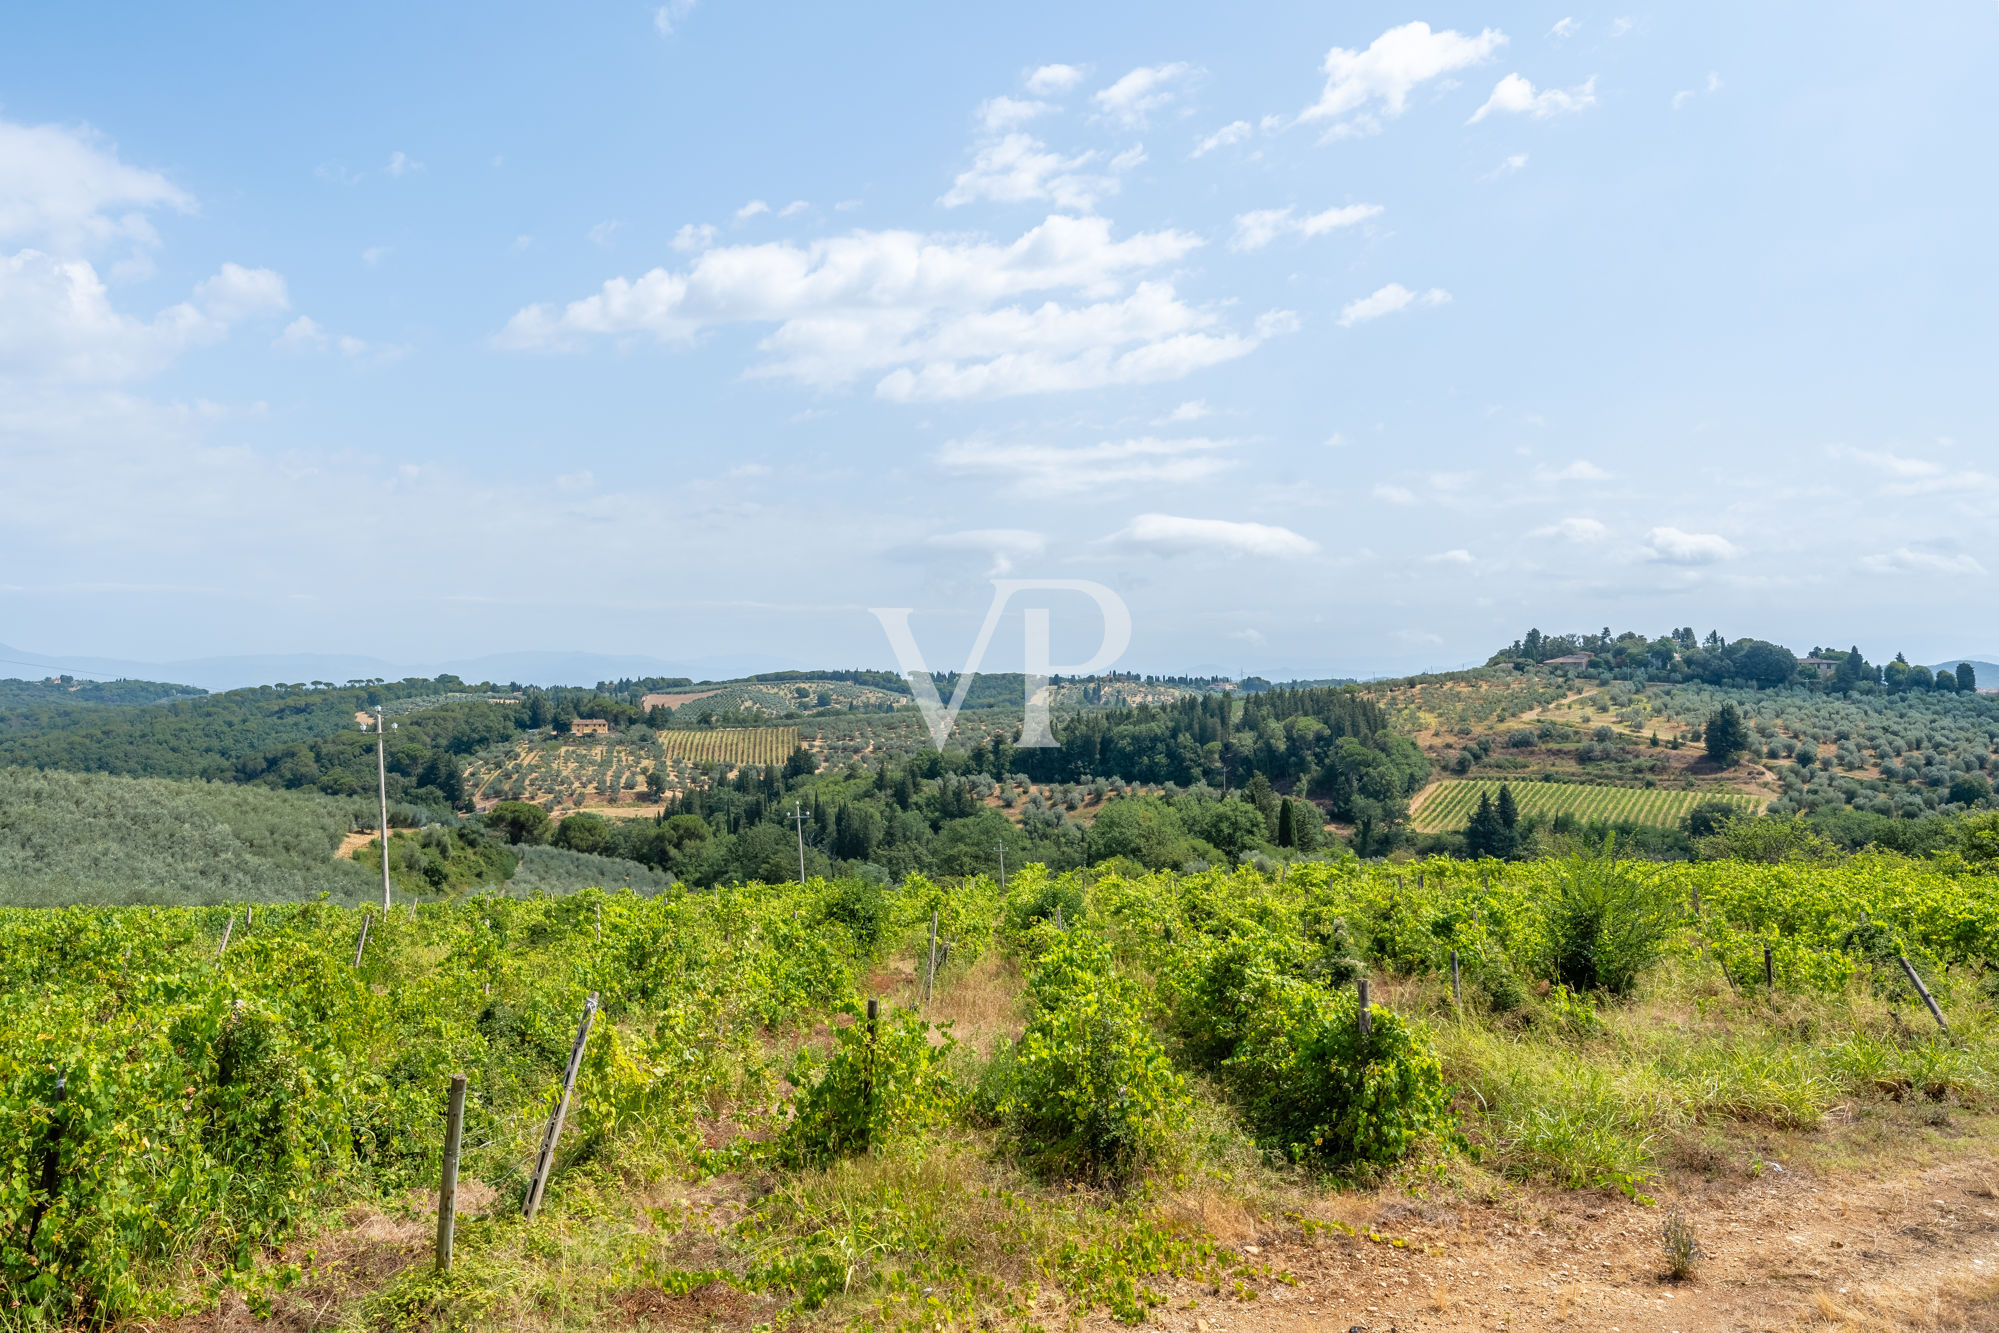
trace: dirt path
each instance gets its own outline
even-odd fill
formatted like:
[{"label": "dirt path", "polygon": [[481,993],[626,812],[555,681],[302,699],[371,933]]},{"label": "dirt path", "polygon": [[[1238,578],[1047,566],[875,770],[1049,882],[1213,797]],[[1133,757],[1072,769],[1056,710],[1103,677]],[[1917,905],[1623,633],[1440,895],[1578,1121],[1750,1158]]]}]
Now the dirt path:
[{"label": "dirt path", "polygon": [[[1362,1235],[1324,1230],[1306,1237],[1296,1225],[1264,1240],[1254,1260],[1297,1277],[1295,1287],[1269,1281],[1253,1303],[1220,1298],[1186,1284],[1151,1320],[1172,1333],[1264,1333],[1268,1331],[1575,1329],[1599,1333],[1773,1333],[1794,1328],[1999,1329],[1999,1170],[1989,1158],[1975,1157],[1871,1180],[1831,1183],[1780,1170],[1738,1187],[1719,1185],[1647,1208],[1613,1196],[1531,1190],[1488,1204],[1435,1206],[1412,1200],[1353,1200],[1353,1210],[1337,1209]],[[1680,1204],[1708,1255],[1693,1280],[1678,1284],[1665,1278],[1658,1230],[1672,1201]]]}]

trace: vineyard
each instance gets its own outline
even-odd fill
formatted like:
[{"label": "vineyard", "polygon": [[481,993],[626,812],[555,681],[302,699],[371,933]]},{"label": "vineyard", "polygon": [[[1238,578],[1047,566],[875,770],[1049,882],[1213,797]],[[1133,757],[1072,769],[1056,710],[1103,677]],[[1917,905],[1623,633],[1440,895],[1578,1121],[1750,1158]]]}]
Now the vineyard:
[{"label": "vineyard", "polygon": [[801,742],[797,726],[646,732],[647,739],[635,743],[621,735],[595,739],[536,738],[482,753],[469,762],[465,785],[483,807],[502,800],[524,800],[556,807],[613,804],[638,799],[648,773],[658,771],[666,791],[682,790],[713,775],[718,768],[725,773],[746,766],[783,764]]},{"label": "vineyard", "polygon": [[697,696],[675,710],[673,725],[676,729],[701,726],[701,717],[711,715],[725,725],[755,724],[761,720],[826,709],[866,712],[887,711],[910,702],[907,695],[843,681],[805,681],[801,682],[743,682],[689,691]]},{"label": "vineyard", "polygon": [[[1649,1201],[1683,1156],[1712,1181],[1850,1128],[1852,1144],[1896,1143],[1949,1108],[1975,1146],[1999,1092],[1989,968],[1999,960],[1999,880],[1946,866],[1871,855],[1831,866],[1659,865],[1580,858],[1529,863],[1297,864],[1281,878],[1246,870],[1130,877],[1018,869],[1007,884],[829,881],[688,893],[469,898],[372,915],[323,903],[201,908],[0,909],[0,1274],[9,1327],[174,1319],[227,1302],[294,1323],[387,1328],[627,1324],[644,1311],[676,1326],[814,1323],[873,1329],[1064,1326],[1098,1308],[1129,1324],[1166,1304],[1222,1316],[1245,1302],[1282,1303],[1300,1277],[1244,1238],[1343,1234],[1387,1264],[1420,1248],[1340,1219],[1356,1178],[1465,1209],[1525,1187]],[[429,1247],[451,1074],[468,1076],[454,1268],[437,1271]],[[1368,1274],[1316,1298],[1340,1316],[1388,1299]],[[577,1071],[562,1135],[539,1152],[566,1065]],[[1927,982],[1947,1036],[1910,989],[1903,961]],[[1374,980],[1365,1016],[1354,983]],[[541,1215],[522,1216],[536,1179]]]},{"label": "vineyard", "polygon": [[1411,818],[1412,827],[1423,834],[1463,830],[1482,796],[1497,799],[1501,785],[1509,786],[1521,814],[1551,818],[1567,813],[1582,822],[1626,823],[1658,827],[1675,827],[1695,805],[1718,800],[1736,807],[1744,815],[1754,814],[1761,803],[1756,797],[1708,790],[1669,790],[1661,788],[1632,788],[1577,783],[1517,782],[1506,784],[1489,779],[1447,780],[1436,785]]}]

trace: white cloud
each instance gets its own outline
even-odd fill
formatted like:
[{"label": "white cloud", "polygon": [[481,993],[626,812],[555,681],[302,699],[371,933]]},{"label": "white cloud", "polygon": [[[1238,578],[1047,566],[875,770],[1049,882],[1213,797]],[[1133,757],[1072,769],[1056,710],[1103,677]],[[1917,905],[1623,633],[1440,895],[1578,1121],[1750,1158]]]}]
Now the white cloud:
[{"label": "white cloud", "polygon": [[321,326],[309,316],[301,315],[288,324],[274,343],[280,350],[295,352],[322,350],[328,345],[327,335]]},{"label": "white cloud", "polygon": [[344,164],[330,161],[319,164],[314,169],[314,174],[317,178],[336,184],[350,187],[358,185],[366,179],[365,174],[348,168]]},{"label": "white cloud", "polygon": [[1510,155],[1491,171],[1480,177],[1480,181],[1490,181],[1502,178],[1523,169],[1529,161],[1528,153]]},{"label": "white cloud", "polygon": [[1550,35],[1558,39],[1565,39],[1573,35],[1581,26],[1579,21],[1572,17],[1565,17],[1554,24],[1550,30]]},{"label": "white cloud", "polygon": [[1902,546],[1892,551],[1864,556],[1859,563],[1864,569],[1876,574],[1933,574],[1981,576],[1987,572],[1982,564],[1969,553],[1947,554],[1939,551]]},{"label": "white cloud", "polygon": [[1109,162],[1109,169],[1115,174],[1121,174],[1131,171],[1148,160],[1143,144],[1139,143],[1118,153]]},{"label": "white cloud", "polygon": [[1200,438],[1172,439],[1142,437],[1077,447],[1036,444],[1003,444],[979,440],[950,441],[938,451],[937,460],[946,470],[963,475],[985,475],[1003,479],[1011,494],[1042,498],[1095,493],[1136,484],[1187,484],[1206,480],[1238,465],[1228,454],[1235,441]]},{"label": "white cloud", "polygon": [[1710,72],[1705,81],[1704,87],[1681,90],[1675,93],[1670,101],[1672,109],[1678,111],[1688,101],[1703,92],[1712,95],[1720,90],[1722,83],[1718,73]]},{"label": "white cloud", "polygon": [[1613,39],[1620,38],[1639,28],[1639,20],[1634,17],[1627,16],[1615,19],[1611,24],[1610,35]]},{"label": "white cloud", "polygon": [[1292,207],[1254,211],[1238,215],[1235,219],[1236,229],[1229,248],[1240,251],[1250,251],[1262,248],[1280,235],[1291,234],[1306,238],[1315,237],[1339,228],[1353,225],[1383,213],[1382,205],[1355,204],[1327,209],[1319,213],[1295,216]]},{"label": "white cloud", "polygon": [[713,246],[719,234],[715,225],[705,224],[684,224],[676,233],[671,242],[672,248],[683,253],[697,253]]},{"label": "white cloud", "polygon": [[1647,552],[1653,558],[1662,562],[1684,565],[1703,565],[1733,558],[1740,554],[1739,547],[1718,534],[1689,533],[1670,526],[1652,527],[1647,536]]},{"label": "white cloud", "polygon": [[1374,498],[1393,504],[1404,506],[1412,506],[1420,502],[1414,492],[1402,486],[1383,483],[1375,486],[1372,491]]},{"label": "white cloud", "polygon": [[195,200],[160,174],[121,163],[113,145],[88,127],[26,126],[0,121],[0,242],[33,245],[59,255],[81,254],[107,245],[126,244],[149,248],[158,245],[158,239],[145,210],[166,208],[183,213],[195,212]]},{"label": "white cloud", "polygon": [[1348,137],[1374,132],[1379,126],[1378,116],[1396,117],[1404,112],[1410,93],[1425,82],[1486,61],[1508,40],[1502,33],[1488,28],[1474,38],[1451,30],[1433,32],[1427,23],[1416,21],[1386,31],[1362,52],[1334,46],[1321,64],[1327,80],[1319,100],[1299,114],[1298,122],[1333,121],[1328,138]]},{"label": "white cloud", "polygon": [[1449,302],[1451,298],[1448,292],[1437,287],[1419,294],[1396,283],[1390,283],[1367,296],[1350,301],[1342,308],[1338,321],[1341,326],[1349,327],[1404,310],[1413,304],[1425,306],[1436,306]]},{"label": "white cloud", "polygon": [[1260,631],[1254,628],[1247,628],[1230,632],[1227,637],[1239,640],[1249,644],[1253,647],[1264,647],[1267,642],[1266,636]]},{"label": "white cloud", "polygon": [[363,263],[371,267],[376,265],[390,252],[390,248],[385,246],[375,246],[362,250],[361,257]]},{"label": "white cloud", "polygon": [[1012,133],[980,146],[971,168],[957,176],[953,185],[938,201],[947,208],[981,200],[1004,203],[1048,201],[1060,207],[1089,212],[1099,197],[1116,193],[1119,187],[1116,176],[1083,173],[1082,169],[1098,158],[1092,151],[1066,158],[1026,133]]},{"label": "white cloud", "polygon": [[558,491],[572,494],[589,490],[595,486],[594,474],[588,468],[572,472],[558,475],[555,480]]},{"label": "white cloud", "polygon": [[1610,474],[1586,460],[1576,460],[1561,468],[1556,469],[1543,466],[1536,469],[1536,477],[1543,482],[1577,481],[1599,482],[1608,480]]},{"label": "white cloud", "polygon": [[1103,115],[1128,128],[1141,128],[1147,124],[1151,115],[1169,105],[1175,96],[1175,86],[1185,81],[1194,69],[1185,62],[1175,62],[1168,64],[1135,68],[1111,85],[1094,94],[1093,100]]},{"label": "white cloud", "polygon": [[195,287],[189,300],[164,309],[148,323],[113,309],[103,282],[87,259],[61,260],[40,251],[25,249],[10,257],[0,255],[0,380],[118,382],[157,372],[187,349],[220,341],[234,324],[284,310],[288,304],[284,280],[274,272],[229,263]]},{"label": "white cloud", "polygon": [[379,364],[399,359],[408,349],[398,346],[379,346],[349,335],[331,335],[314,319],[302,315],[290,322],[273,344],[278,350],[294,354],[313,353],[335,350],[351,361],[366,361]]},{"label": "white cloud", "polygon": [[622,221],[613,219],[594,225],[587,233],[588,239],[597,246],[608,248],[612,242],[616,233],[623,225]]},{"label": "white cloud", "polygon": [[1474,559],[1467,549],[1457,548],[1425,556],[1424,563],[1468,566],[1474,564]]},{"label": "white cloud", "polygon": [[1595,104],[1594,75],[1572,90],[1548,89],[1537,93],[1529,80],[1516,73],[1506,76],[1496,85],[1490,97],[1466,122],[1477,123],[1493,112],[1527,114],[1539,119],[1580,112]]},{"label": "white cloud", "polygon": [[1608,529],[1602,522],[1585,517],[1567,517],[1555,523],[1533,530],[1530,536],[1563,540],[1579,544],[1600,542],[1608,537]]},{"label": "white cloud", "polygon": [[1018,561],[1040,556],[1048,548],[1044,534],[1024,529],[982,529],[932,535],[922,542],[922,547],[929,550],[976,552],[987,555],[992,563],[986,574],[990,577],[1001,577],[1013,572]]},{"label": "white cloud", "polygon": [[533,241],[532,235],[521,234],[516,236],[511,246],[511,250],[515,253],[521,253],[531,248]]},{"label": "white cloud", "polygon": [[425,170],[424,164],[411,159],[403,151],[393,151],[384,169],[390,176],[399,178],[407,174],[421,173]]},{"label": "white cloud", "polygon": [[[595,337],[647,333],[664,342],[687,344],[709,329],[739,324],[776,324],[759,345],[766,359],[748,371],[833,388],[878,371],[877,395],[901,401],[986,397],[1166,381],[1248,354],[1290,322],[1276,311],[1248,335],[1224,328],[1219,309],[1189,306],[1167,281],[1143,277],[1147,271],[1178,262],[1201,244],[1189,234],[1164,230],[1114,240],[1106,220],[1053,215],[1012,243],[896,231],[854,233],[804,244],[778,243],[708,248],[685,271],[654,270],[636,279],[614,278],[595,293],[561,307],[534,305],[519,311],[495,339],[503,348],[567,351]],[[1014,303],[1038,293],[1039,304]]]},{"label": "white cloud", "polygon": [[673,35],[679,23],[685,20],[695,7],[695,0],[669,0],[669,3],[656,7],[653,13],[653,22],[656,32],[662,37],[668,37]]},{"label": "white cloud", "polygon": [[1130,552],[1166,556],[1205,554],[1293,559],[1317,553],[1319,544],[1285,527],[1257,523],[1195,518],[1151,513],[1138,515],[1121,530],[1103,539],[1101,543]]},{"label": "white cloud", "polygon": [[1212,410],[1205,401],[1196,399],[1183,402],[1166,414],[1156,419],[1153,424],[1176,424],[1199,420],[1212,415]]},{"label": "white cloud", "polygon": [[736,220],[743,221],[755,216],[771,212],[769,204],[762,199],[752,199],[734,212]]},{"label": "white cloud", "polygon": [[1222,147],[1233,145],[1250,137],[1254,130],[1248,121],[1237,120],[1200,139],[1190,156],[1197,158]]},{"label": "white cloud", "polygon": [[1022,100],[1001,95],[989,99],[979,105],[975,114],[982,128],[989,133],[999,134],[1017,128],[1038,117],[1057,109],[1052,103],[1035,100]]},{"label": "white cloud", "polygon": [[1086,76],[1086,70],[1082,67],[1064,64],[1050,64],[1039,67],[1028,76],[1025,82],[1026,91],[1037,96],[1045,96],[1062,93],[1072,88]]},{"label": "white cloud", "polygon": [[777,211],[776,215],[780,218],[788,218],[808,210],[811,205],[805,200],[793,200]]}]

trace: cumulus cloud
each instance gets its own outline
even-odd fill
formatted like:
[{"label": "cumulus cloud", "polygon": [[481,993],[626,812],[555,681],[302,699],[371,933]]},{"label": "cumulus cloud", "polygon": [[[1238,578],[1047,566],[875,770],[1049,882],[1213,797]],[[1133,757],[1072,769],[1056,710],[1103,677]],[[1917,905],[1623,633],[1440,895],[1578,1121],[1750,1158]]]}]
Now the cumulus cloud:
[{"label": "cumulus cloud", "polygon": [[1222,147],[1229,146],[1247,139],[1254,131],[1248,121],[1237,120],[1198,140],[1190,156],[1198,158]]},{"label": "cumulus cloud", "polygon": [[1331,122],[1327,138],[1349,137],[1378,131],[1381,117],[1401,116],[1411,93],[1423,83],[1488,60],[1508,39],[1496,29],[1485,29],[1474,38],[1450,29],[1434,33],[1426,22],[1416,21],[1387,30],[1362,52],[1334,46],[1321,64],[1327,81],[1319,99],[1298,116],[1298,123]]},{"label": "cumulus cloud", "polygon": [[1550,35],[1558,39],[1565,39],[1573,35],[1581,26],[1578,20],[1572,17],[1565,17],[1553,25],[1550,30]]},{"label": "cumulus cloud", "polygon": [[662,37],[668,37],[673,35],[678,25],[691,13],[695,6],[695,0],[670,0],[667,4],[657,7],[653,12],[653,23],[656,31]]},{"label": "cumulus cloud", "polygon": [[1533,530],[1529,536],[1557,539],[1579,544],[1588,544],[1603,541],[1608,537],[1608,530],[1602,522],[1586,517],[1567,517],[1549,525]]},{"label": "cumulus cloud", "polygon": [[761,199],[752,199],[736,210],[734,216],[737,221],[744,221],[757,215],[770,213],[770,207],[767,202]]},{"label": "cumulus cloud", "polygon": [[422,173],[425,169],[424,164],[409,158],[403,151],[393,151],[384,169],[390,176],[399,178],[407,174]]},{"label": "cumulus cloud", "polygon": [[1522,153],[1510,155],[1491,171],[1480,177],[1480,181],[1490,181],[1499,179],[1525,168],[1529,160],[1529,154]]},{"label": "cumulus cloud", "polygon": [[1004,133],[1056,109],[1054,105],[1045,101],[1016,99],[1002,95],[987,100],[979,105],[975,114],[982,128],[991,133]]},{"label": "cumulus cloud", "polygon": [[1067,91],[1080,83],[1087,73],[1083,67],[1065,64],[1050,64],[1039,67],[1028,76],[1025,82],[1026,90],[1036,96],[1049,96]]},{"label": "cumulus cloud", "polygon": [[1184,61],[1167,64],[1134,68],[1114,83],[1094,94],[1093,99],[1102,115],[1127,128],[1141,128],[1147,124],[1151,115],[1169,105],[1177,94],[1177,88],[1193,74],[1193,67]]},{"label": "cumulus cloud", "polygon": [[1119,185],[1116,175],[1083,171],[1099,158],[1093,151],[1066,158],[1029,134],[1016,132],[979,146],[971,167],[956,177],[952,187],[938,201],[947,208],[982,200],[1004,203],[1051,202],[1057,206],[1087,212],[1094,208],[1097,199],[1117,192]]},{"label": "cumulus cloud", "polygon": [[1043,555],[1047,547],[1047,539],[1039,532],[1020,529],[980,529],[932,535],[921,543],[921,550],[932,552],[938,551],[971,552],[986,555],[991,561],[988,577],[1001,577],[1013,572],[1018,562]]},{"label": "cumulus cloud", "polygon": [[1976,558],[1967,553],[1949,553],[1932,549],[1903,546],[1891,551],[1864,556],[1859,562],[1862,568],[1877,574],[1935,574],[1969,576],[1983,576],[1987,571]]},{"label": "cumulus cloud", "polygon": [[1401,311],[1413,305],[1436,306],[1449,302],[1451,298],[1447,291],[1436,287],[1419,294],[1396,283],[1389,283],[1368,296],[1349,301],[1342,309],[1337,322],[1344,327],[1350,327]]},{"label": "cumulus cloud", "polygon": [[182,213],[195,212],[195,200],[160,174],[120,162],[113,144],[87,127],[29,126],[0,121],[0,243],[31,245],[58,255],[82,254],[114,243],[153,248],[159,240],[146,211],[163,208]]},{"label": "cumulus cloud", "polygon": [[1153,424],[1177,424],[1201,419],[1212,415],[1212,410],[1204,400],[1190,400],[1181,403],[1169,412],[1156,420]]},{"label": "cumulus cloud", "polygon": [[1281,235],[1294,235],[1304,238],[1314,237],[1367,220],[1384,212],[1381,205],[1355,204],[1330,208],[1316,214],[1296,215],[1293,208],[1258,210],[1238,215],[1235,219],[1235,233],[1229,248],[1240,251],[1252,251],[1263,247]]},{"label": "cumulus cloud", "polygon": [[350,361],[364,361],[379,364],[398,359],[407,349],[403,347],[377,345],[351,335],[332,335],[311,317],[301,315],[288,324],[273,344],[280,351],[296,354],[336,351]]},{"label": "cumulus cloud", "polygon": [[1236,446],[1233,440],[1199,438],[1173,439],[1143,437],[1076,447],[1038,444],[1005,444],[979,440],[949,442],[937,452],[937,460],[946,470],[961,475],[982,475],[998,478],[1014,495],[1043,498],[1093,493],[1139,484],[1187,484],[1206,480],[1236,466],[1236,460],[1227,453]]},{"label": "cumulus cloud", "polygon": [[1529,80],[1516,73],[1507,75],[1497,84],[1488,100],[1476,110],[1466,123],[1478,123],[1494,112],[1524,114],[1540,119],[1579,112],[1595,105],[1594,76],[1571,90],[1549,89],[1537,92]]},{"label": "cumulus cloud", "polygon": [[85,259],[61,260],[37,250],[24,250],[10,257],[0,256],[0,380],[17,379],[110,383],[155,373],[187,349],[220,341],[236,323],[283,310],[288,304],[284,280],[269,269],[250,269],[231,263],[195,287],[190,299],[160,311],[149,323],[116,310],[96,269]]},{"label": "cumulus cloud", "polygon": [[672,248],[683,253],[697,253],[714,246],[719,234],[718,229],[711,224],[685,224],[677,231],[671,242]]},{"label": "cumulus cloud", "polygon": [[1462,547],[1449,550],[1436,553],[1424,557],[1425,563],[1470,566],[1475,562],[1470,552]]},{"label": "cumulus cloud", "polygon": [[1129,553],[1168,556],[1214,554],[1293,559],[1315,554],[1319,544],[1289,529],[1274,525],[1149,513],[1136,516],[1124,528],[1101,540],[1103,544]]},{"label": "cumulus cloud", "polygon": [[1558,469],[1543,466],[1536,469],[1537,479],[1546,482],[1576,481],[1597,482],[1608,480],[1610,474],[1586,460],[1578,459]]},{"label": "cumulus cloud", "polygon": [[1740,554],[1739,548],[1721,535],[1708,533],[1690,533],[1671,526],[1652,527],[1647,536],[1647,553],[1654,559],[1667,563],[1690,566],[1710,564],[1733,558]]},{"label": "cumulus cloud", "polygon": [[1246,334],[1224,328],[1218,309],[1190,306],[1164,280],[1145,277],[1147,271],[1178,262],[1202,243],[1194,236],[1168,229],[1116,239],[1104,219],[1053,215],[1011,243],[900,231],[858,232],[805,244],[779,243],[709,248],[682,271],[656,269],[636,279],[612,278],[595,293],[560,307],[536,304],[518,312],[496,338],[501,347],[524,350],[575,350],[596,337],[647,333],[664,342],[687,344],[709,329],[744,324],[776,325],[759,345],[766,359],[748,372],[833,388],[878,371],[877,395],[901,401],[974,398],[1165,381],[1245,355],[1278,330],[1270,324]]}]

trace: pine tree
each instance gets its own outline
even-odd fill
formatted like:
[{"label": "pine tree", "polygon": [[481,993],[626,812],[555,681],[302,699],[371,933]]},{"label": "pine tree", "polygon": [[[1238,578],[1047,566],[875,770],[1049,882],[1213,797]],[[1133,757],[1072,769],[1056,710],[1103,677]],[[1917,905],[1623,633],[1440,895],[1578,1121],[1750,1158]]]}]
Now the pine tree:
[{"label": "pine tree", "polygon": [[1519,815],[1517,805],[1508,784],[1502,784],[1494,808],[1498,824],[1498,835],[1492,847],[1490,854],[1500,859],[1511,859],[1517,854],[1519,847]]},{"label": "pine tree", "polygon": [[1468,855],[1475,859],[1500,855],[1498,847],[1508,834],[1489,794],[1482,792],[1476,809],[1468,822],[1464,832]]},{"label": "pine tree", "polygon": [[1734,703],[1726,703],[1709,720],[1705,729],[1706,750],[1709,757],[1723,767],[1732,766],[1747,748],[1748,736],[1739,711]]}]

